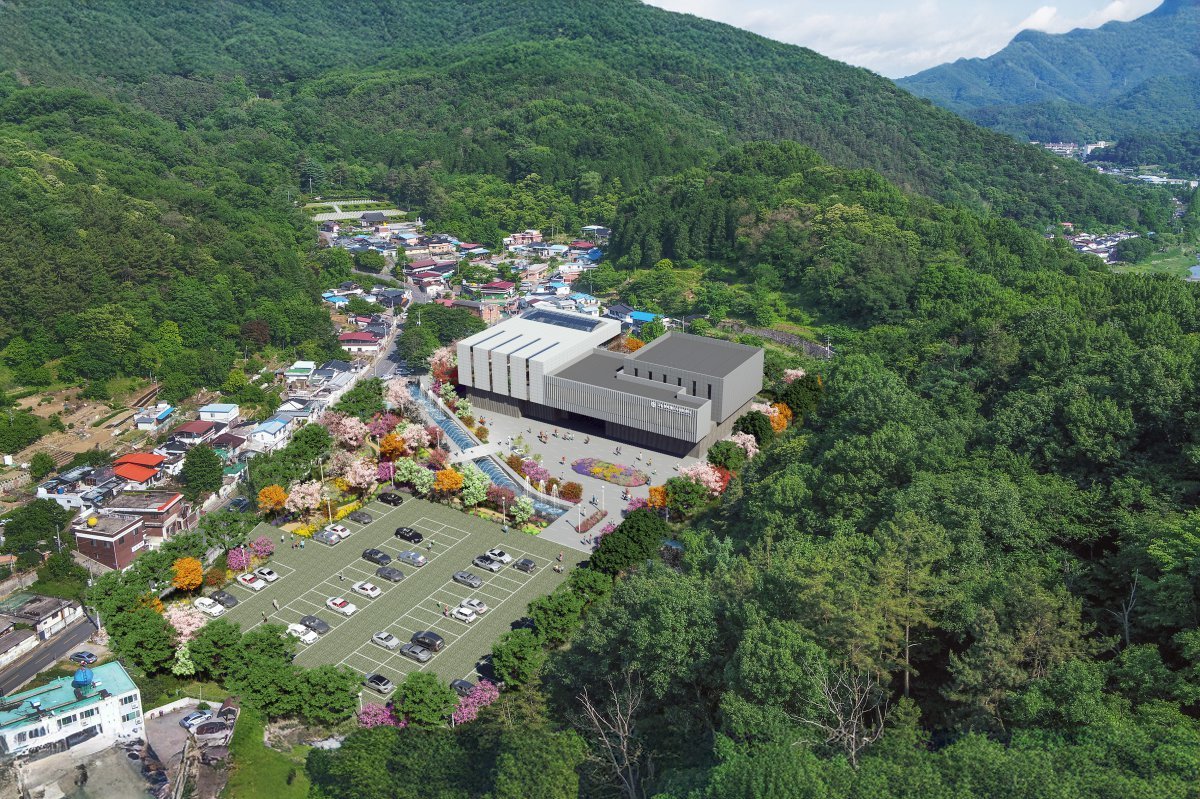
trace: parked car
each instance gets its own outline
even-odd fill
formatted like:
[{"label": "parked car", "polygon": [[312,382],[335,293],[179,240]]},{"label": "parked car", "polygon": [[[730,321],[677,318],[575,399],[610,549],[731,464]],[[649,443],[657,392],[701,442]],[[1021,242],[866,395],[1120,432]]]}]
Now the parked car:
[{"label": "parked car", "polygon": [[420,663],[426,663],[432,658],[432,653],[427,649],[416,644],[408,643],[402,645],[399,650],[400,654],[413,660]]},{"label": "parked car", "polygon": [[359,510],[351,513],[347,516],[350,520],[363,525],[369,524],[373,522],[373,518],[371,514],[364,510]]},{"label": "parked car", "polygon": [[250,500],[245,497],[238,497],[229,502],[229,509],[238,512],[245,512],[250,506]]},{"label": "parked car", "polygon": [[352,591],[368,598],[377,598],[382,592],[380,588],[372,583],[364,581],[353,583]]},{"label": "parked car", "polygon": [[423,555],[414,551],[407,550],[399,552],[394,560],[418,568],[422,567],[428,563],[428,559]]},{"label": "parked car", "polygon": [[402,505],[404,502],[404,498],[399,494],[392,492],[385,492],[378,497],[378,500],[383,503],[394,507]]},{"label": "parked car", "polygon": [[464,679],[458,679],[451,681],[450,686],[460,697],[465,697],[470,694],[476,686],[474,683]]},{"label": "parked car", "polygon": [[484,615],[490,608],[481,600],[477,598],[469,598],[464,600],[460,603],[460,607],[466,608],[471,610],[478,615]]},{"label": "parked car", "polygon": [[318,640],[318,633],[309,627],[302,624],[296,624],[294,623],[287,626],[287,630],[288,634],[296,638],[306,645],[314,643]]},{"label": "parked car", "polygon": [[525,558],[518,561],[513,564],[513,567],[518,570],[526,573],[531,574],[535,571],[537,567],[535,562],[529,558]]},{"label": "parked car", "polygon": [[496,573],[498,573],[504,566],[498,561],[494,560],[486,555],[479,555],[473,559],[472,564],[477,567]]},{"label": "parked car", "polygon": [[458,583],[473,589],[478,589],[484,584],[481,578],[469,572],[463,571],[453,573],[452,580]]},{"label": "parked car", "polygon": [[507,565],[513,562],[514,558],[503,550],[498,548],[494,548],[486,553],[487,556],[494,560],[499,562],[504,565]]},{"label": "parked car", "polygon": [[410,527],[400,527],[395,530],[394,536],[405,541],[416,544],[423,542],[423,535]]},{"label": "parked car", "polygon": [[435,653],[441,651],[445,645],[444,639],[439,635],[431,631],[420,631],[413,634],[410,640],[413,643],[423,647]]},{"label": "parked car", "polygon": [[330,524],[325,527],[324,530],[335,535],[339,536],[339,538],[344,539],[348,538],[350,534],[350,530],[345,526],[338,524]]},{"label": "parked car", "polygon": [[384,631],[374,633],[372,637],[372,642],[388,650],[394,650],[401,645],[401,640],[391,633]]},{"label": "parked car", "polygon": [[381,566],[375,572],[377,576],[390,582],[399,582],[404,579],[405,575],[401,570],[392,566]]},{"label": "parked car", "polygon": [[223,590],[216,590],[210,596],[211,599],[217,602],[226,608],[234,608],[240,601],[232,594]]},{"label": "parked car", "polygon": [[268,583],[272,583],[280,579],[280,575],[270,568],[266,567],[261,567],[254,570],[255,574]]},{"label": "parked car", "polygon": [[210,617],[215,618],[224,614],[225,608],[215,601],[207,597],[199,597],[193,601],[194,606],[204,614]]},{"label": "parked car", "polygon": [[395,688],[394,684],[387,678],[377,673],[367,676],[364,681],[364,685],[382,694],[390,694]]},{"label": "parked car", "polygon": [[471,609],[460,606],[450,610],[450,618],[469,624],[473,622],[477,619],[476,613]]},{"label": "parked car", "polygon": [[354,614],[357,610],[356,605],[341,597],[331,597],[326,600],[326,606],[335,612],[348,617]]},{"label": "parked car", "polygon": [[307,615],[300,618],[300,624],[317,634],[322,635],[330,631],[330,626],[324,621],[318,617],[311,615]]},{"label": "parked car", "polygon": [[340,536],[324,529],[313,534],[312,539],[315,541],[331,546],[338,544],[341,540]]},{"label": "parked car", "polygon": [[181,727],[190,731],[195,727],[213,718],[213,712],[206,710],[197,710],[185,716],[179,723]]},{"label": "parked car", "polygon": [[267,586],[266,582],[259,578],[256,574],[248,572],[242,574],[237,577],[237,582],[249,589],[255,592],[265,589]]},{"label": "parked car", "polygon": [[70,655],[69,660],[74,663],[84,666],[89,666],[95,664],[98,659],[96,655],[89,651],[79,651]]},{"label": "parked car", "polygon": [[363,550],[362,557],[370,562],[380,566],[385,566],[391,563],[392,559],[391,556],[381,550],[373,548]]}]

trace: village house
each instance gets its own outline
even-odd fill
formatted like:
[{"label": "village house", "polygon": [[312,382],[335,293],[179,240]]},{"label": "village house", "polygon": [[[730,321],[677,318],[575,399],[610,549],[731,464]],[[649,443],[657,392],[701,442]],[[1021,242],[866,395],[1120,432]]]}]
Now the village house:
[{"label": "village house", "polygon": [[132,515],[105,512],[86,515],[72,527],[80,553],[110,569],[123,571],[129,567],[140,553],[149,548],[142,518]]},{"label": "village house", "polygon": [[340,346],[347,351],[353,353],[377,353],[381,346],[381,341],[375,334],[364,331],[341,333],[338,337]]},{"label": "village house", "polygon": [[250,447],[258,452],[270,452],[285,445],[289,439],[293,426],[292,419],[275,416],[255,426],[251,432],[250,439]]},{"label": "village house", "polygon": [[195,420],[182,425],[171,432],[170,437],[175,440],[189,447],[205,443],[219,432],[217,424],[210,421]]},{"label": "village house", "polygon": [[232,425],[239,419],[240,409],[238,405],[230,403],[212,403],[199,408],[199,417],[202,421]]},{"label": "village house", "polygon": [[20,592],[0,601],[0,621],[31,626],[40,640],[47,640],[84,617],[83,609],[77,601]]},{"label": "village house", "polygon": [[175,535],[186,530],[193,521],[189,507],[180,493],[168,490],[127,491],[115,497],[105,505],[106,509],[109,513],[136,517],[141,520],[147,543],[150,548],[155,549]]},{"label": "village house", "polygon": [[149,488],[158,482],[163,466],[167,459],[164,455],[156,453],[131,453],[118,458],[112,465],[113,473],[119,478],[125,481],[124,490],[139,490]]},{"label": "village house", "polygon": [[167,403],[160,403],[154,407],[140,410],[135,416],[135,424],[138,430],[150,432],[155,432],[164,426],[176,409]]},{"label": "village house", "polygon": [[21,658],[37,647],[40,640],[32,629],[17,629],[15,624],[11,622],[1,622],[0,627],[0,669]]}]

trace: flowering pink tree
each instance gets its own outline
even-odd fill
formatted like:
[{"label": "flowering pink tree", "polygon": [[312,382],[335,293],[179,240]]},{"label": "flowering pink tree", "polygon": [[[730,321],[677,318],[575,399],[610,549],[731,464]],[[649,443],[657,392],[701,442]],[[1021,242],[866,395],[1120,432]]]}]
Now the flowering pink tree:
[{"label": "flowering pink tree", "polygon": [[757,411],[768,417],[768,418],[775,415],[780,412],[777,407],[767,403],[760,403],[756,402],[750,404],[750,411]]},{"label": "flowering pink tree", "polygon": [[338,444],[348,449],[356,449],[364,443],[369,433],[367,425],[356,417],[350,416],[337,412],[329,412],[322,418],[321,422],[329,431],[331,435]]},{"label": "flowering pink tree", "polygon": [[739,432],[728,436],[725,440],[730,441],[741,447],[745,451],[747,459],[752,459],[757,455],[759,450],[756,439],[749,433]]},{"label": "flowering pink tree", "polygon": [[354,455],[349,452],[339,450],[334,452],[325,466],[324,470],[325,476],[342,476],[355,461]]},{"label": "flowering pink tree", "polygon": [[395,464],[391,461],[381,461],[377,464],[376,475],[377,482],[389,482],[395,477]]},{"label": "flowering pink tree", "polygon": [[506,508],[512,506],[516,497],[515,493],[512,489],[505,486],[490,485],[486,490],[486,498],[488,502],[496,506]]},{"label": "flowering pink tree", "polygon": [[359,727],[370,728],[381,726],[390,726],[400,728],[406,727],[406,721],[397,718],[391,709],[385,706],[373,703],[369,703],[364,705],[358,714]]},{"label": "flowering pink tree", "polygon": [[788,369],[783,372],[782,380],[785,384],[789,384],[798,379],[802,378],[806,375],[806,371],[803,369]]},{"label": "flowering pink tree", "polygon": [[429,447],[431,439],[427,429],[419,425],[414,424],[410,424],[401,431],[400,435],[409,451],[414,452],[419,449]]},{"label": "flowering pink tree", "polygon": [[377,483],[377,465],[372,461],[365,459],[356,460],[345,472],[343,478],[355,493],[362,494],[371,490]]},{"label": "flowering pink tree", "polygon": [[402,407],[410,400],[411,396],[409,392],[406,379],[400,378],[395,378],[387,382],[384,395],[385,403],[389,406],[395,408]]},{"label": "flowering pink tree", "polygon": [[271,556],[276,548],[273,539],[264,535],[260,536],[250,543],[250,548],[254,555],[260,558],[267,558]]},{"label": "flowering pink tree", "polygon": [[304,515],[319,507],[322,499],[322,487],[319,481],[300,482],[292,485],[284,508],[292,513]]},{"label": "flowering pink tree", "polygon": [[200,611],[191,604],[183,603],[175,603],[166,608],[163,615],[168,622],[177,631],[180,644],[191,640],[204,625],[208,619]]},{"label": "flowering pink tree", "polygon": [[640,509],[648,507],[648,499],[645,497],[634,497],[628,504],[625,510],[627,514]]},{"label": "flowering pink tree", "polygon": [[238,547],[227,551],[227,564],[228,568],[234,571],[244,571],[250,566],[251,558],[249,551],[243,547]]},{"label": "flowering pink tree", "polygon": [[495,702],[499,696],[499,690],[490,682],[486,680],[482,680],[465,696],[460,698],[458,707],[454,711],[452,715],[452,724],[455,726],[475,720],[481,710]]},{"label": "flowering pink tree", "polygon": [[522,472],[532,485],[542,481],[549,480],[551,476],[550,472],[532,459],[528,459],[522,462]]},{"label": "flowering pink tree", "polygon": [[690,480],[704,487],[711,496],[717,496],[724,488],[726,482],[713,466],[707,463],[696,463],[680,468],[680,476]]},{"label": "flowering pink tree", "polygon": [[398,425],[401,421],[400,417],[390,412],[386,412],[378,415],[367,425],[369,433],[377,439],[380,439],[392,432]]},{"label": "flowering pink tree", "polygon": [[613,522],[607,522],[600,530],[600,535],[605,535],[612,532],[616,529],[616,524]]},{"label": "flowering pink tree", "polygon": [[435,449],[430,452],[428,460],[429,467],[436,470],[440,470],[445,468],[449,461],[449,456],[446,451],[439,449]]}]

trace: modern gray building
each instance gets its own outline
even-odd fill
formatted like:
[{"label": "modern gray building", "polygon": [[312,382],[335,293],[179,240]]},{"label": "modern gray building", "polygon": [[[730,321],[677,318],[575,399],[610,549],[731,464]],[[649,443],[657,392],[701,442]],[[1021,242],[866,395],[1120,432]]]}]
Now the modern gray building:
[{"label": "modern gray building", "polygon": [[557,424],[594,430],[612,438],[676,454],[701,455],[710,444],[730,433],[734,420],[744,412],[762,388],[763,351],[759,348],[675,332],[667,333],[634,353],[613,352],[605,347],[622,332],[619,321],[566,312],[538,309],[523,316],[512,318],[457,343],[459,384],[467,388],[475,406],[490,412],[530,417]]}]

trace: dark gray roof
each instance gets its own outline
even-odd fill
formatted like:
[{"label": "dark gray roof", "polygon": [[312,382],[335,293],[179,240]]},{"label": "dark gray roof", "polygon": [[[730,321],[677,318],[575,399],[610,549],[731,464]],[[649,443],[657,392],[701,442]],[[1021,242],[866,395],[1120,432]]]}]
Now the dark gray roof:
[{"label": "dark gray roof", "polygon": [[[603,350],[594,350],[590,354],[552,373],[548,377],[567,379],[599,388],[606,388],[650,399],[665,401],[696,408],[703,407],[709,400],[684,394],[684,389],[670,384],[660,384],[644,379],[634,378],[628,368],[628,356]],[[617,373],[623,367],[627,367],[623,376]]]},{"label": "dark gray roof", "polygon": [[641,364],[655,365],[715,377],[725,377],[761,351],[757,348],[716,339],[675,332],[670,332],[653,341],[628,357]]}]

